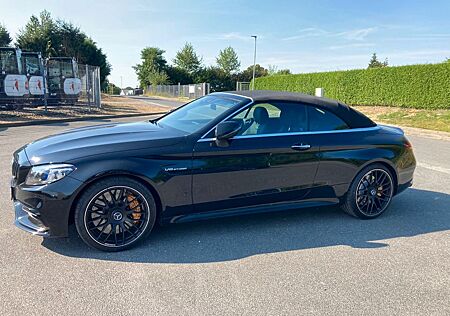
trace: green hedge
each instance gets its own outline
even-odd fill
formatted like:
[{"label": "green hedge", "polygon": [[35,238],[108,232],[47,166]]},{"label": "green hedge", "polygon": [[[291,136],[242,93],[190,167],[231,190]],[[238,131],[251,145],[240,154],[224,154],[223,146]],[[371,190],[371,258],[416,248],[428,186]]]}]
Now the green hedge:
[{"label": "green hedge", "polygon": [[257,78],[255,82],[255,88],[259,90],[277,90],[299,92],[313,95],[317,87],[324,88],[325,96],[329,98],[336,99],[350,105],[378,105],[433,109],[442,108],[450,108],[450,62],[446,63],[404,66],[369,69],[327,72],[290,75],[282,75]]}]

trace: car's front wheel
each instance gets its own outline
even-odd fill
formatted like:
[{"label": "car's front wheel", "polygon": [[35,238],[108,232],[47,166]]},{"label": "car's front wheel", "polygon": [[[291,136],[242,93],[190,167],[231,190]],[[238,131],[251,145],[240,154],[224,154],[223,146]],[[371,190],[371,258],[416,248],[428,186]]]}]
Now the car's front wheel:
[{"label": "car's front wheel", "polygon": [[394,191],[394,183],[392,174],[383,164],[372,164],[360,171],[353,181],[342,204],[342,209],[347,213],[358,218],[369,219],[377,217],[383,213],[388,207],[392,199]]},{"label": "car's front wheel", "polygon": [[145,238],[151,231],[155,223],[156,217],[156,206],[154,198],[147,188],[139,182],[129,178],[123,177],[111,177],[99,181],[90,186],[82,195],[78,201],[75,211],[75,222],[78,233],[84,242],[90,246],[103,251],[120,251],[131,247]]}]

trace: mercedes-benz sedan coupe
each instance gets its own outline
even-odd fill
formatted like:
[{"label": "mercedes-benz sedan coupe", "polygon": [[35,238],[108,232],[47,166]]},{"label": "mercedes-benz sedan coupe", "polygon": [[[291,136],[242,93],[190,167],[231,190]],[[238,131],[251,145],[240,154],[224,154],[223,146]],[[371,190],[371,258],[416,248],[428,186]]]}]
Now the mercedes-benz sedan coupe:
[{"label": "mercedes-benz sedan coupe", "polygon": [[11,190],[14,203],[17,226],[36,235],[47,237],[66,237],[70,223],[74,223],[81,238],[90,246],[107,251],[116,251],[131,247],[149,235],[156,223],[164,224],[243,214],[339,204],[348,214],[364,219],[376,218],[387,209],[393,197],[412,184],[415,161],[411,145],[399,128],[378,125],[362,114],[348,106],[336,101],[302,94],[266,91],[247,91],[243,92],[214,93],[191,102],[157,119],[138,123],[110,124],[76,129],[35,141],[16,151],[13,158]]}]

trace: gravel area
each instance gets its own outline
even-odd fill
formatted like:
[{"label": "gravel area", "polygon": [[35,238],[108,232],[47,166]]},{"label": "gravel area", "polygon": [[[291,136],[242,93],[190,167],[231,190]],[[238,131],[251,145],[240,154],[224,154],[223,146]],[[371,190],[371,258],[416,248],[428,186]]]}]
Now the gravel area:
[{"label": "gravel area", "polygon": [[44,107],[32,108],[26,108],[21,111],[16,111],[0,110],[0,125],[14,122],[25,122],[39,120],[56,120],[74,118],[99,117],[114,115],[149,113],[158,113],[168,111],[171,107],[165,105],[151,104],[139,99],[123,97],[118,97],[102,96],[102,108],[89,107],[85,105],[68,106],[64,105],[60,106],[49,106],[46,112]]}]

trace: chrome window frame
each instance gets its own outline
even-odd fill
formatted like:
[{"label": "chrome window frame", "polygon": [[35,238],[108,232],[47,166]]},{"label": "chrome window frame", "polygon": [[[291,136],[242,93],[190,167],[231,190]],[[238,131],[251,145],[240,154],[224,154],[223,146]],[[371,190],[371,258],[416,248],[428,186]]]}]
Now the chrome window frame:
[{"label": "chrome window frame", "polygon": [[[351,128],[339,130],[319,131],[293,132],[295,133],[275,133],[267,134],[245,135],[241,135],[230,138],[230,140],[242,139],[271,137],[290,136],[310,135],[319,134],[342,133],[372,131],[379,130],[381,126],[377,125],[372,127],[358,128]],[[201,138],[196,141],[199,142],[210,142],[215,141],[215,138],[206,138],[204,137],[217,127],[217,125],[227,120],[234,115],[238,113],[255,104],[254,100],[250,97],[246,97],[252,101],[241,108],[235,111],[219,122],[205,133]],[[237,95],[231,93],[221,92],[219,93],[226,93],[224,94]],[[311,106],[309,105],[306,104],[306,106]]]},{"label": "chrome window frame", "polygon": [[253,102],[254,102],[253,98],[250,98],[252,97],[237,94],[228,92],[214,92],[209,94],[210,95],[218,95],[222,94],[231,95],[244,98],[251,100]]},{"label": "chrome window frame", "polygon": [[[356,128],[350,129],[352,128],[342,130],[320,131],[295,132],[293,133],[280,133],[266,134],[248,135],[244,135],[236,136],[229,139],[231,140],[241,139],[254,138],[270,137],[289,136],[311,135],[316,134],[322,134],[341,133],[358,132],[375,131],[380,129],[379,125],[371,127],[363,128]],[[208,142],[215,141],[215,138],[201,138],[196,142]]]}]

